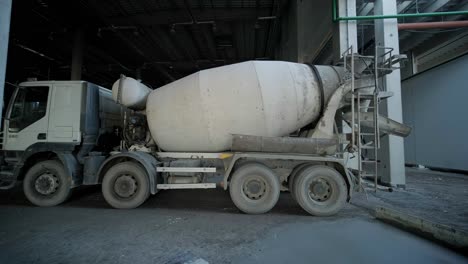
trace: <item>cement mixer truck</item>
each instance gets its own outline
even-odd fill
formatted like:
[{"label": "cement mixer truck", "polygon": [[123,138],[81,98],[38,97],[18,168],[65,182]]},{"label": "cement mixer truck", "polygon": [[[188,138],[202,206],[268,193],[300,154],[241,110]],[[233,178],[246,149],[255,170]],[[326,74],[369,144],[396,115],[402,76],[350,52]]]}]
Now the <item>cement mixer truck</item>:
[{"label": "cement mixer truck", "polygon": [[[361,86],[364,95],[374,94],[374,80],[365,74],[350,73],[345,67],[319,66],[277,61],[249,61],[201,71],[153,90],[137,80],[123,76],[114,83],[111,91],[85,81],[45,81],[20,83],[13,95],[6,112],[3,133],[0,181],[2,189],[9,189],[21,180],[26,197],[36,206],[53,206],[64,202],[77,186],[101,184],[103,197],[113,208],[137,208],[150,196],[167,189],[200,189],[221,188],[228,190],[234,204],[243,212],[250,214],[265,213],[272,209],[278,201],[281,191],[289,191],[301,207],[311,215],[326,216],[336,214],[349,199],[360,183],[359,174],[349,168],[345,156],[360,147],[360,135],[354,133],[346,135],[336,126],[335,115],[347,116],[353,132],[356,127],[353,109],[372,107],[368,100],[357,101],[353,93]],[[407,135],[409,131],[405,126],[390,120],[380,123],[387,134]]]}]

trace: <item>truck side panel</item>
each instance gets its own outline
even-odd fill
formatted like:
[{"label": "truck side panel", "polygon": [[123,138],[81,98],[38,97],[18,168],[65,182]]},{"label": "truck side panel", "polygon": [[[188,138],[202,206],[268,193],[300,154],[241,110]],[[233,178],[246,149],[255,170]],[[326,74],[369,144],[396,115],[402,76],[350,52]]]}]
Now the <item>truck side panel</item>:
[{"label": "truck side panel", "polygon": [[82,84],[54,84],[53,87],[50,101],[50,106],[48,132],[48,142],[58,142],[62,143],[71,142],[79,143],[81,140],[81,127],[80,120],[82,112],[81,109],[81,104],[83,93]]},{"label": "truck side panel", "polygon": [[121,114],[121,106],[115,103],[112,98],[112,94],[110,90],[100,87],[99,88],[99,107],[100,129],[100,134],[107,132],[112,132],[114,126],[122,127],[123,125]]}]

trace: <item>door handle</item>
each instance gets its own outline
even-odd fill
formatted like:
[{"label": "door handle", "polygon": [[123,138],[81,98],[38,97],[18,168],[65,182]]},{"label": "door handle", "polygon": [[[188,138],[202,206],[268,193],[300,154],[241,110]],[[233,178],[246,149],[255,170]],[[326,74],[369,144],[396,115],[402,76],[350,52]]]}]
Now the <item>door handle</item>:
[{"label": "door handle", "polygon": [[37,139],[40,140],[45,140],[46,138],[46,133],[40,133],[37,135]]}]

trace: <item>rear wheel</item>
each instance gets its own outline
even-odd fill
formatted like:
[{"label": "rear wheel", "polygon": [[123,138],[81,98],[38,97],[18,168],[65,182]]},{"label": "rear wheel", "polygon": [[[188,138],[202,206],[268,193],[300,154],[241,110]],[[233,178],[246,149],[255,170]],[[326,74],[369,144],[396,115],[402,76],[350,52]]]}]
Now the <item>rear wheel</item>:
[{"label": "rear wheel", "polygon": [[260,214],[270,211],[276,204],[279,198],[280,192],[280,186],[279,179],[273,171],[264,165],[257,163],[249,163],[238,168],[232,176],[229,186],[230,196],[235,205],[243,212],[249,214]]},{"label": "rear wheel", "polygon": [[61,162],[54,160],[49,160],[40,162],[30,168],[26,174],[23,183],[23,188],[25,195],[29,201],[35,205],[45,207],[54,206],[60,204],[68,199],[71,194],[71,177],[67,175]]},{"label": "rear wheel", "polygon": [[124,162],[113,166],[105,173],[102,183],[102,192],[105,199],[112,207],[122,209],[129,209],[138,207],[146,201],[150,194],[148,177],[144,169],[140,165],[133,162]]},{"label": "rear wheel", "polygon": [[288,186],[290,193],[294,200],[297,200],[295,196],[294,189],[294,182],[297,177],[296,176],[300,174],[302,171],[308,167],[312,166],[312,165],[305,163],[303,164],[301,164],[295,167],[291,173],[288,179]]},{"label": "rear wheel", "polygon": [[347,197],[347,186],[345,181],[340,173],[334,169],[326,166],[317,165],[307,168],[297,175],[293,185],[294,193],[298,203],[304,210],[313,215],[320,216],[330,216],[336,214],[345,204]]}]

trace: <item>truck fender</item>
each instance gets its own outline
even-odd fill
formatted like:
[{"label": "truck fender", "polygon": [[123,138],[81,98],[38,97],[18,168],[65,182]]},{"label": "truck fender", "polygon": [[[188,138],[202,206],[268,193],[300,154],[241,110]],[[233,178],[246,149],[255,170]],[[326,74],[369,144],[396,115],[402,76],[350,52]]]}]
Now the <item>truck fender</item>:
[{"label": "truck fender", "polygon": [[159,191],[156,187],[157,183],[158,185],[158,180],[156,168],[159,162],[157,161],[155,157],[145,152],[135,151],[131,151],[127,152],[124,152],[117,154],[111,156],[103,162],[98,171],[99,178],[99,182],[102,182],[102,178],[103,178],[106,171],[112,166],[124,160],[132,160],[142,165],[146,172],[148,176],[150,185],[150,190],[151,194],[155,194]]},{"label": "truck fender", "polygon": [[335,164],[337,165],[338,169],[339,172],[341,173],[345,180],[348,186],[348,197],[347,201],[349,202],[352,196],[354,188],[355,188],[353,178],[353,176],[349,175],[352,173],[346,168],[345,164],[337,162]]},{"label": "truck fender", "polygon": [[75,147],[75,144],[57,143],[51,143],[41,142],[33,144],[26,149],[23,153],[20,161],[15,167],[14,173],[15,177],[23,176],[26,172],[24,166],[29,160],[31,158],[37,157],[50,154],[54,154],[60,161],[63,165],[66,172],[71,178],[72,182],[72,188],[79,186],[82,182],[81,166],[80,165],[75,157],[72,152]]},{"label": "truck fender", "polygon": [[78,162],[74,155],[71,153],[54,152],[58,155],[57,156],[64,166],[65,170],[72,180],[72,188],[79,186],[82,184],[83,179],[81,171],[81,167]]}]

